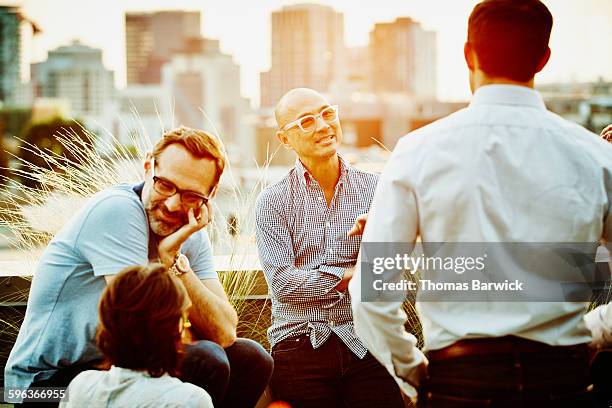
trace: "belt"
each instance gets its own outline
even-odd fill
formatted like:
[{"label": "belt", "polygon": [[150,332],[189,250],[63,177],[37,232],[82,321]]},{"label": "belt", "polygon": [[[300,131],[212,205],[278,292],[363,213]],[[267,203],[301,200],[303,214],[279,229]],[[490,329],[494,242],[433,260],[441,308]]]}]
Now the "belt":
[{"label": "belt", "polygon": [[543,343],[514,336],[506,336],[495,338],[485,338],[461,340],[449,346],[442,349],[428,351],[427,356],[430,361],[444,360],[449,359],[468,356],[495,354],[535,353],[558,352],[578,352],[583,353],[586,359],[588,355],[588,348],[586,344],[582,344],[567,346],[553,346]]}]

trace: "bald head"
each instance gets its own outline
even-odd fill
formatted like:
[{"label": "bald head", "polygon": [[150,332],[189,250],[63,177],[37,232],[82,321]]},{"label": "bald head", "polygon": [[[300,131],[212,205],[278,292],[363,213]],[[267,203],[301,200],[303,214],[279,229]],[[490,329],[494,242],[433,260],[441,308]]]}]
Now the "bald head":
[{"label": "bald head", "polygon": [[294,88],[282,96],[275,109],[275,116],[277,125],[281,128],[299,116],[303,108],[319,102],[324,105],[329,104],[326,98],[318,92],[309,88]]},{"label": "bald head", "polygon": [[[306,88],[297,88],[289,91],[281,98],[275,110],[276,121],[279,129],[276,133],[277,139],[287,148],[295,151],[303,163],[314,163],[328,160],[337,154],[337,149],[342,139],[342,132],[335,108],[324,117],[321,113],[332,108],[324,96],[312,89]],[[309,120],[308,130],[304,129],[301,124],[284,128],[290,123],[304,119]]]}]

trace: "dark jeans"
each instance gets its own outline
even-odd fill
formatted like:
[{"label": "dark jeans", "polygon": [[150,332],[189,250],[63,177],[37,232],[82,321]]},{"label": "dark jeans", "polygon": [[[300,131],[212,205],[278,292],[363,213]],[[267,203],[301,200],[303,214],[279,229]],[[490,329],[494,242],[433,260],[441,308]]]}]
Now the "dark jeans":
[{"label": "dark jeans", "polygon": [[244,407],[254,407],[267,386],[273,371],[273,360],[267,351],[258,343],[252,340],[240,338],[231,346],[224,349],[214,342],[202,340],[186,347],[186,354],[183,359],[181,380],[197,385],[205,389],[211,396],[215,407],[239,408]]},{"label": "dark jeans", "polygon": [[[181,380],[192,383],[204,389],[211,395],[215,407],[229,407],[233,408],[248,407],[254,407],[267,385],[273,370],[273,361],[267,351],[257,342],[248,339],[238,338],[234,345],[225,349],[213,342],[205,340],[198,341],[191,345],[186,345],[181,370]],[[84,365],[64,368],[55,373],[49,380],[34,383],[31,387],[66,387],[75,376],[84,370],[94,369],[93,365]],[[44,407],[42,406],[57,406],[57,404],[26,403],[21,406]]]},{"label": "dark jeans", "polygon": [[436,408],[460,407],[465,408],[488,407],[508,408],[513,407],[564,407],[573,408],[594,407],[594,399],[586,389],[591,383],[588,362],[588,352],[585,344],[584,349],[571,349],[550,346],[538,352],[524,352],[485,354],[477,354],[438,360],[430,359],[428,368],[429,378],[423,382],[419,395],[419,407]]},{"label": "dark jeans", "polygon": [[593,377],[594,391],[594,396],[599,407],[604,408],[608,408],[612,407],[612,349],[608,349],[597,352],[591,362],[591,372]]},{"label": "dark jeans", "polygon": [[369,353],[363,359],[359,359],[336,335],[332,335],[319,349],[313,349],[309,339],[306,335],[282,341],[274,346],[272,350],[275,366],[271,384],[275,398],[289,403],[292,408],[359,407],[367,408],[376,407],[404,407],[403,400],[398,386],[384,367]]}]

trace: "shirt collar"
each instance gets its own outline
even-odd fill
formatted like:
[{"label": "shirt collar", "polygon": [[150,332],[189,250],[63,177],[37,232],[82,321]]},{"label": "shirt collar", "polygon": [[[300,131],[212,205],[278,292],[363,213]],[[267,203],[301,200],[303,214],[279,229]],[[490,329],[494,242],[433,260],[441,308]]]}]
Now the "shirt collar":
[{"label": "shirt collar", "polygon": [[[152,231],[149,224],[149,236],[150,238],[148,243],[148,247],[149,259],[157,259],[158,255],[158,244],[161,238]],[[145,182],[144,181],[140,183],[132,186],[132,191],[138,195],[139,199],[144,207],[144,203],[142,203],[142,194]],[[148,214],[147,219],[148,221]]]},{"label": "shirt collar", "polygon": [[[149,373],[145,370],[135,370],[116,366],[112,365],[108,373],[113,376],[121,379],[142,378],[146,378],[151,377]],[[166,373],[163,374],[166,375]]]},{"label": "shirt collar", "polygon": [[[308,170],[298,158],[296,160],[295,168],[298,176],[298,180],[305,185],[307,185],[313,177]],[[338,154],[339,159],[340,163],[340,177],[337,184],[341,184],[346,181],[350,165],[348,165],[340,154]]]},{"label": "shirt collar", "polygon": [[144,181],[140,183],[133,185],[132,189],[138,196],[141,201],[142,201],[142,194],[145,182]]},{"label": "shirt collar", "polygon": [[299,181],[304,184],[307,184],[310,177],[311,177],[308,171],[299,158],[296,158],[295,167],[298,177]]},{"label": "shirt collar", "polygon": [[523,106],[542,109],[546,109],[545,105],[541,96],[538,92],[530,88],[522,86],[502,84],[496,84],[479,87],[474,94],[470,106],[485,105],[508,105]]}]

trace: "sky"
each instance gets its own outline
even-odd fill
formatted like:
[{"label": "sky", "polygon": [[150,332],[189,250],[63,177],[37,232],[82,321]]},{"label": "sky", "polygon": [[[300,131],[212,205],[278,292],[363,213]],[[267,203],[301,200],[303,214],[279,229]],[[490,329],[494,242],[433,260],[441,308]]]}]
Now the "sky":
[{"label": "sky", "polygon": [[[0,4],[21,5],[23,13],[42,29],[42,33],[33,38],[25,38],[31,49],[25,51],[24,59],[34,62],[45,61],[48,51],[78,39],[86,45],[102,49],[104,65],[115,72],[116,84],[119,88],[125,87],[125,42],[124,15],[125,11],[185,10],[201,12],[203,36],[219,39],[222,51],[233,56],[235,62],[241,66],[241,91],[244,96],[259,101],[259,73],[270,68],[271,13],[286,5],[298,3],[290,0],[41,0],[0,0]],[[462,52],[467,30],[467,19],[477,0],[318,0],[313,2],[330,6],[344,14],[345,42],[348,46],[367,46],[369,33],[376,22],[388,22],[402,16],[408,16],[420,22],[424,28],[437,32],[437,66],[431,68],[437,71],[438,98],[449,101],[466,100],[469,96],[468,75]],[[597,80],[600,76],[610,81],[612,75],[612,0],[544,0],[554,17],[550,46],[553,54],[546,68],[536,78],[536,83]]]}]

